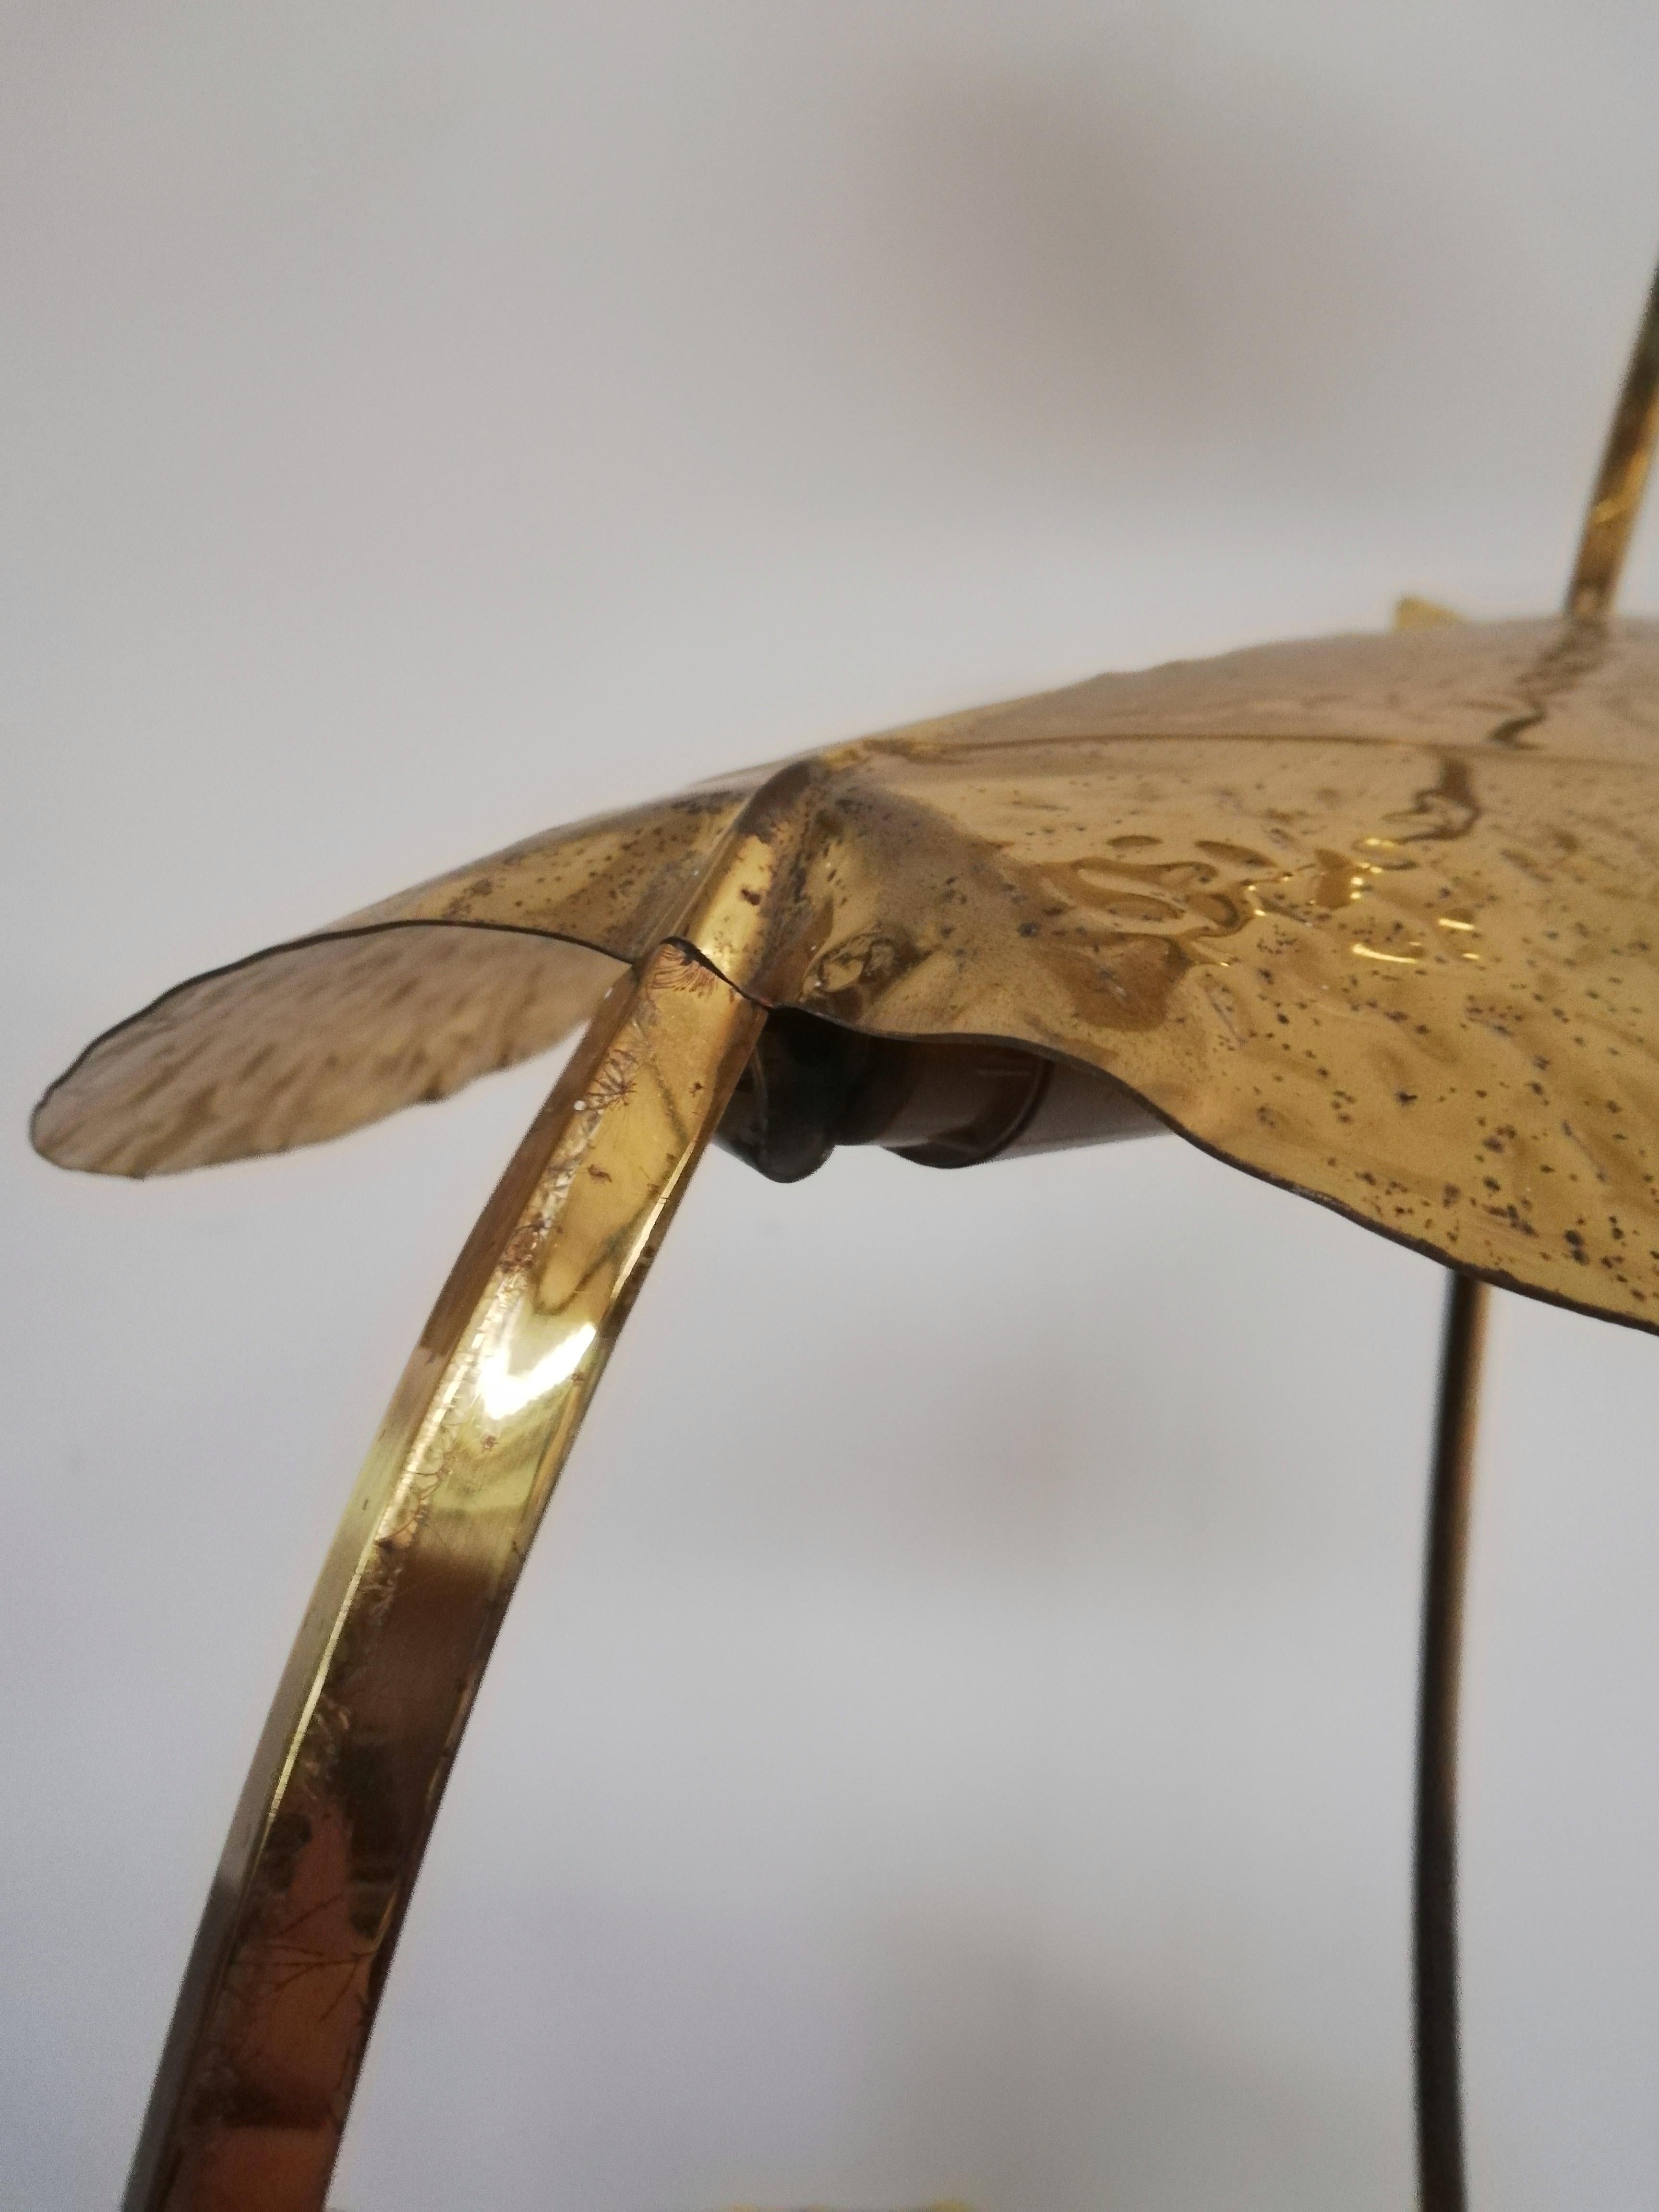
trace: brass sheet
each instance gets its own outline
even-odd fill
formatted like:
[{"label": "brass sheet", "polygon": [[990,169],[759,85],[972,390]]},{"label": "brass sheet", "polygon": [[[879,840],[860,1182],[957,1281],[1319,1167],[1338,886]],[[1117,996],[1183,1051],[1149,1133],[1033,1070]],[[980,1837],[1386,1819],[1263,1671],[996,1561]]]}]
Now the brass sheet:
[{"label": "brass sheet", "polygon": [[[355,1000],[349,1023],[328,1015],[327,1082],[309,1073],[342,935],[417,923],[571,941],[629,961],[678,934],[763,1004],[799,1006],[872,1033],[1006,1038],[1105,1069],[1181,1132],[1224,1157],[1490,1279],[1642,1326],[1659,1326],[1659,1204],[1655,1196],[1659,1017],[1659,624],[1555,621],[1441,626],[1282,645],[1092,682],[846,744],[522,845],[368,909],[301,947],[184,988],[94,1048],[42,1103],[35,1141],[66,1165],[149,1173],[310,1140],[536,1049],[598,980],[550,945],[550,983],[538,999],[514,961],[471,977],[466,1049],[436,1029],[421,1053],[386,1048],[386,1021],[406,1040],[409,1016]],[[416,990],[446,932],[404,928],[384,939],[387,977]],[[535,1019],[495,1012],[494,991],[535,1000]]]},{"label": "brass sheet", "polygon": [[581,947],[507,933],[416,925],[325,936],[204,977],[100,1042],[36,1125],[37,1143],[60,1164],[137,1176],[275,1152],[343,1134],[412,1103],[441,1100],[475,1079],[549,1049],[588,1016],[617,972],[616,963]]}]

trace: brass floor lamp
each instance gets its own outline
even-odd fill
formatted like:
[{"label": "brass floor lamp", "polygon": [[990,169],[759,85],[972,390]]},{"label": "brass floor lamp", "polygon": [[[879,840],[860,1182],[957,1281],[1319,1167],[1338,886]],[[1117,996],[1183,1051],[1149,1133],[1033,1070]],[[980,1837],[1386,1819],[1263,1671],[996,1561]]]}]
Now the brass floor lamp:
[{"label": "brass floor lamp", "polygon": [[522,844],[172,992],[89,1047],[36,1109],[34,1143],[61,1165],[141,1177],[320,1141],[550,1048],[584,1018],[588,1030],[515,1155],[441,1292],[351,1496],[257,1750],[188,1967],[129,2184],[127,2212],[320,2212],[379,1998],[431,1823],[506,1603],[612,1344],[704,1146],[714,1138],[779,1182],[810,1175],[837,1145],[875,1143],[939,1168],[1171,1129],[1225,1160],[1430,1254],[1451,1271],[1428,1536],[1414,1899],[1419,2174],[1429,2212],[1464,2205],[1456,2008],[1455,1824],[1459,1634],[1481,1331],[1492,1283],[1649,1330],[1659,1324],[1659,626],[1611,615],[1659,416],[1659,282],[1640,331],[1560,618],[1474,626],[1408,601],[1394,635],[1279,645],[1086,684],[831,748]]}]

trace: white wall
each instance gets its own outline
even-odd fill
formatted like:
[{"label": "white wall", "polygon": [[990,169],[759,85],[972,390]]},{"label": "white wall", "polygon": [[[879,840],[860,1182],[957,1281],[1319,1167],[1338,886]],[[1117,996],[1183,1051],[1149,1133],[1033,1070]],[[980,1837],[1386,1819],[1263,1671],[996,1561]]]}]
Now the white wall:
[{"label": "white wall", "polygon": [[[12,5],[0,65],[5,725],[3,1030],[5,1537],[0,1578],[0,2204],[58,2212],[112,2203],[223,1823],[339,1499],[448,1259],[549,1078],[536,1067],[314,1154],[141,1188],[63,1177],[24,1149],[30,1100],[88,1036],[171,981],[537,828],[760,756],[1096,671],[1269,636],[1376,625],[1402,588],[1486,614],[1553,605],[1659,231],[1659,16],[1585,0],[1300,4],[532,4]],[[688,2212],[730,2202],[894,2205],[952,2194],[992,2212],[1379,2212],[1410,2201],[1406,1913],[1416,1580],[1438,1278],[1427,1264],[1169,1142],[942,1177],[854,1155],[793,1191],[710,1161],[618,1356],[505,1632],[411,1912],[336,2191],[353,2212]],[[1648,2205],[1659,2148],[1658,1346],[1512,1301],[1499,1317],[1473,1588],[1466,1926],[1472,2159],[1480,2209]],[[1659,599],[1652,543],[1626,603]]]}]

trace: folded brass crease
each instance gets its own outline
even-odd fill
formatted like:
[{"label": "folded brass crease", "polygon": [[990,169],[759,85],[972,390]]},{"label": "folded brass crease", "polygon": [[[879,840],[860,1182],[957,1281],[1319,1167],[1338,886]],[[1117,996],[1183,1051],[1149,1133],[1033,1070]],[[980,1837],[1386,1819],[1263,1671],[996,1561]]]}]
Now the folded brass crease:
[{"label": "folded brass crease", "polygon": [[617,982],[513,1161],[451,1275],[365,1464],[301,1628],[251,1771],[191,1959],[130,2181],[126,2212],[320,2212],[374,2014],[430,1826],[504,1608],[608,1354],[684,1186],[761,1029],[763,1012],[689,953],[669,945]]},{"label": "folded brass crease", "polygon": [[318,1140],[544,1049],[592,1008],[615,968],[675,936],[761,1005],[809,1012],[871,1036],[988,1039],[1103,1072],[1169,1127],[1218,1155],[1490,1280],[1645,1328],[1659,1326],[1659,624],[1575,619],[1455,624],[1273,646],[1088,683],[881,734],[532,840],[172,993],[95,1044],[41,1102],[34,1141],[62,1164],[129,1175],[163,1172]]}]

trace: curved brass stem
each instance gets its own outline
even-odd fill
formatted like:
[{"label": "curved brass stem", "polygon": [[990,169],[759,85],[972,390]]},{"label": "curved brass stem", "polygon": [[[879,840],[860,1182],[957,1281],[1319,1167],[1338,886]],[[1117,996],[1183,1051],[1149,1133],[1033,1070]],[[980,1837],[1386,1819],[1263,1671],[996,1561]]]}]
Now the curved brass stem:
[{"label": "curved brass stem", "polygon": [[1455,1273],[1449,1278],[1427,1534],[1418,1752],[1413,1915],[1415,2063],[1419,2193],[1423,2212],[1462,2212],[1466,2203],[1459,2042],[1456,1926],[1456,1835],[1457,1735],[1463,1612],[1481,1360],[1492,1291],[1476,1278]]},{"label": "curved brass stem", "polygon": [[464,1250],[406,1370],[326,1561],[253,1762],[188,1968],[128,2188],[126,2212],[321,2212],[368,2036],[417,1866],[489,1654],[528,1547],[608,1355],[684,1186],[759,1032],[763,1012],[682,948],[665,944],[615,987],[520,1147]]},{"label": "curved brass stem", "polygon": [[1610,613],[1643,497],[1659,423],[1659,273],[1656,275],[1641,320],[1587,513],[1565,607],[1568,616],[1597,621]]}]

